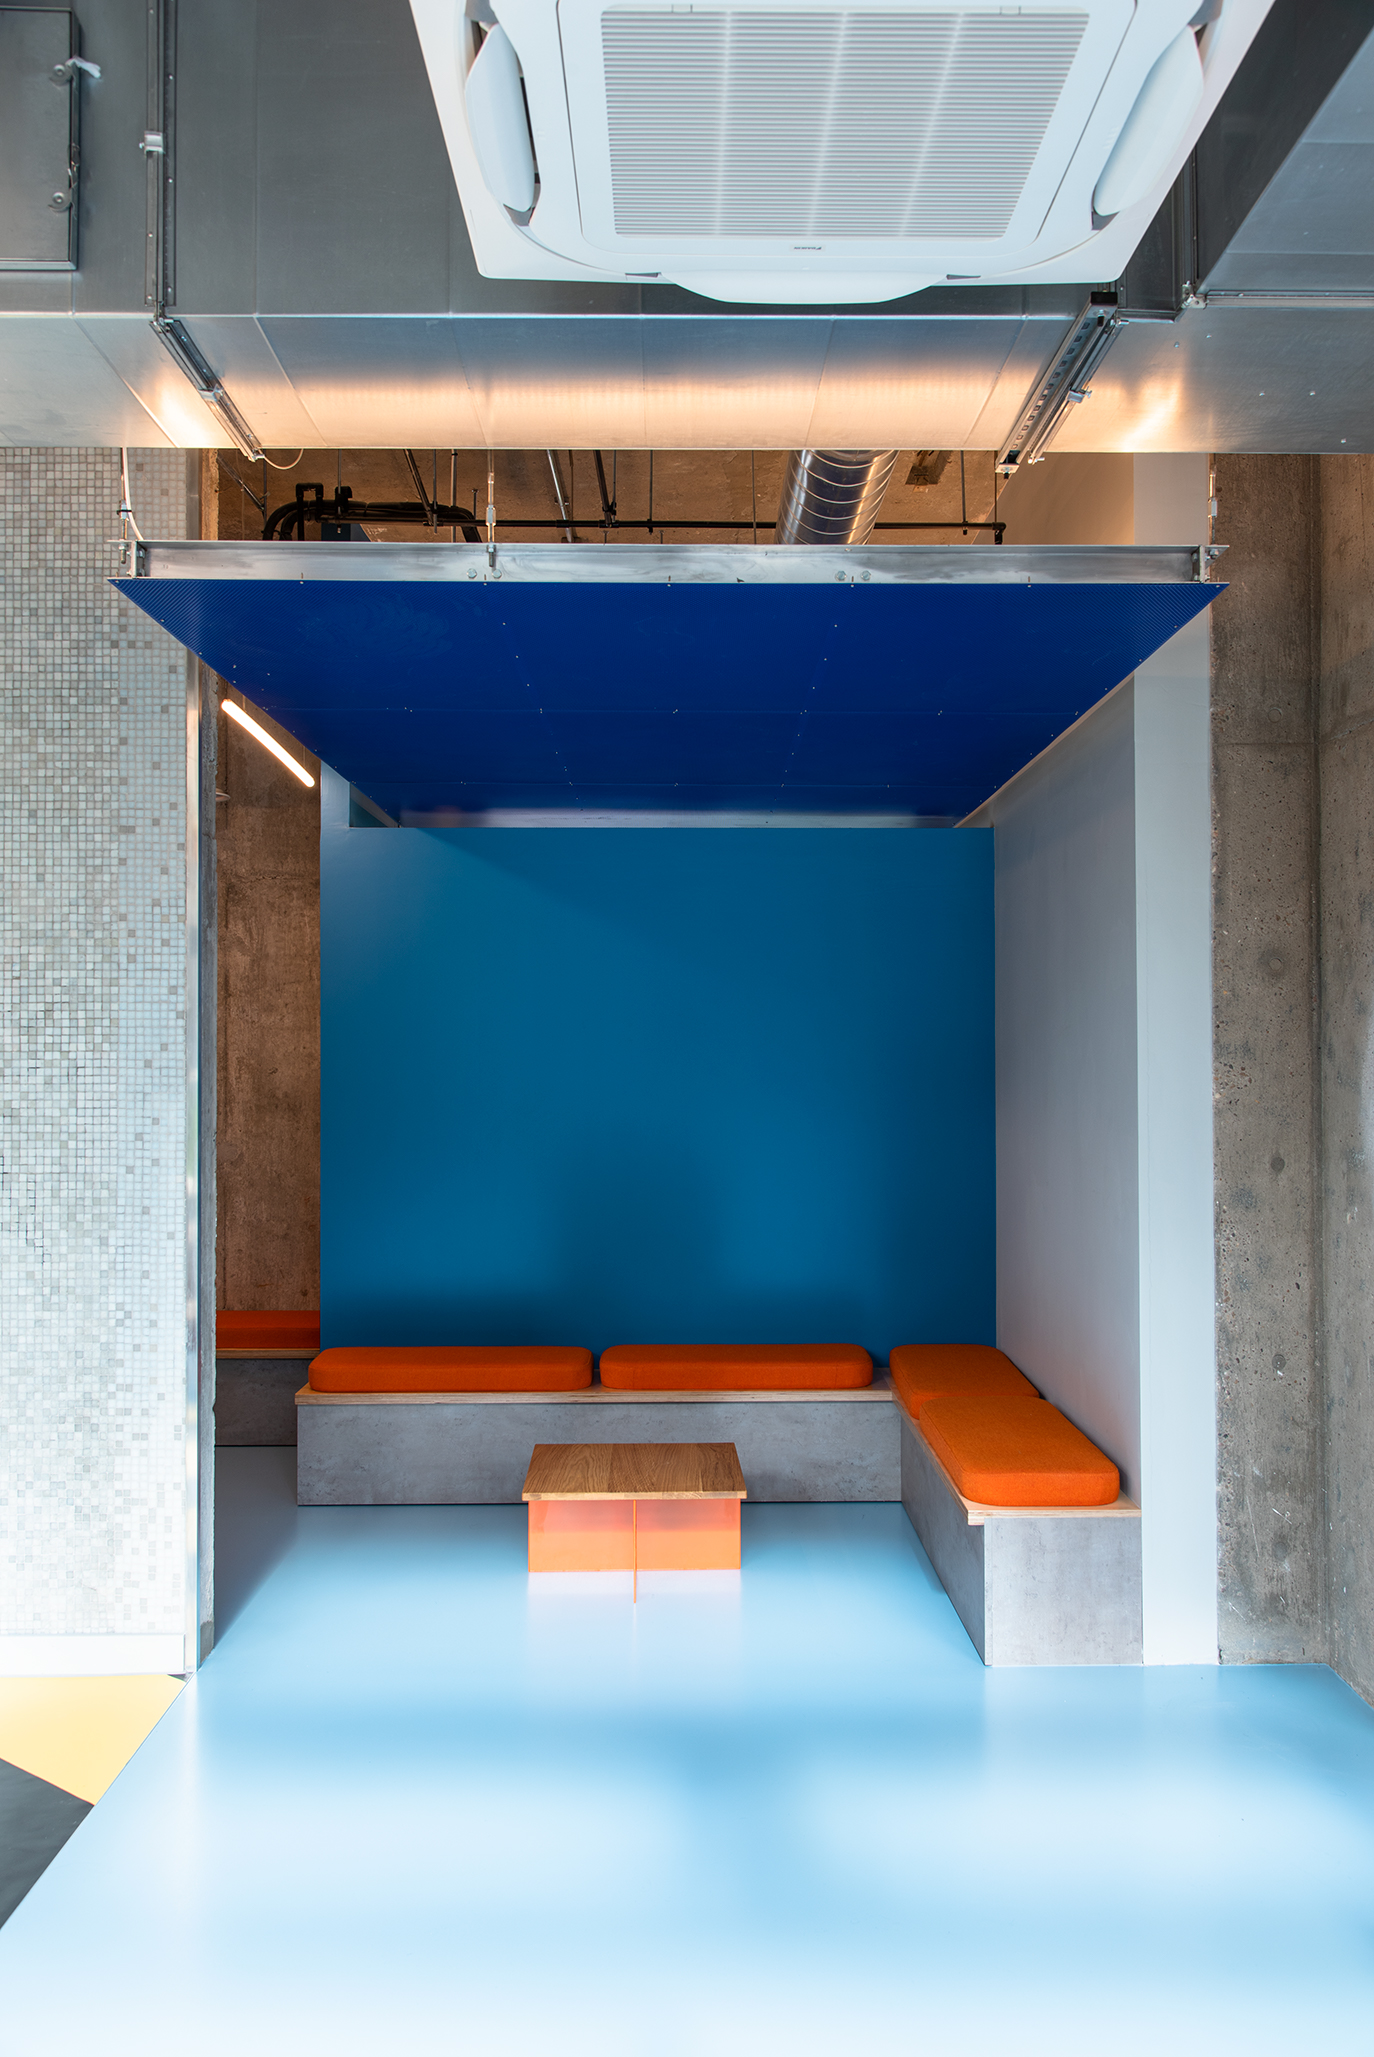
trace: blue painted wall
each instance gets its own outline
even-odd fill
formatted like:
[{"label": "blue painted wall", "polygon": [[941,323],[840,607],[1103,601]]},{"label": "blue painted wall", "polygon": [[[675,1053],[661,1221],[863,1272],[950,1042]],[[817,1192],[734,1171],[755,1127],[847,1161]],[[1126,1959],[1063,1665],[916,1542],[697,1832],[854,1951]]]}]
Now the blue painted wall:
[{"label": "blue painted wall", "polygon": [[335,781],[322,843],[323,1095],[323,1343],[714,1341],[859,1341],[881,1357],[900,1340],[995,1340],[992,837],[989,831],[346,829]]}]

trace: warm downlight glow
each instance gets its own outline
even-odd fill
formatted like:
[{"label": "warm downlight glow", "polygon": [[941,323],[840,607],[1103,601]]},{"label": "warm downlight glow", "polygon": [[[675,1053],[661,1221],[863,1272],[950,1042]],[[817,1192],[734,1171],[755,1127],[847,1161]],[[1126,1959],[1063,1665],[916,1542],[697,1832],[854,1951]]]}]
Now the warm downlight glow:
[{"label": "warm downlight glow", "polygon": [[314,787],[315,778],[300,764],[259,724],[235,703],[226,698],[221,704],[225,713],[260,743],[296,776],[306,787]]}]

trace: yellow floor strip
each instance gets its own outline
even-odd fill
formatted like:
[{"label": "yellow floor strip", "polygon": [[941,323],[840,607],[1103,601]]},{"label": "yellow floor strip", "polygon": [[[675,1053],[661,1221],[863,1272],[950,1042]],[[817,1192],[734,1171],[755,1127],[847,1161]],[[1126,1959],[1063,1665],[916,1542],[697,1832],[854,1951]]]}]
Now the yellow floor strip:
[{"label": "yellow floor strip", "polygon": [[92,1804],[102,1796],[182,1689],[182,1680],[161,1674],[146,1676],[0,1679],[0,1758]]}]

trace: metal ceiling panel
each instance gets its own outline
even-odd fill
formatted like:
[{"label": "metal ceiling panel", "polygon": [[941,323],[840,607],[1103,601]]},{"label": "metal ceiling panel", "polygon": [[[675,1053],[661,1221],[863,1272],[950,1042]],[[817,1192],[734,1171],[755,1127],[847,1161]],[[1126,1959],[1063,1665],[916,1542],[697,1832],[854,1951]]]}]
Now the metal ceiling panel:
[{"label": "metal ceiling panel", "polygon": [[257,8],[255,199],[256,309],[406,313],[445,308],[449,303],[449,220],[458,203],[417,37],[401,9],[383,0],[333,0],[335,4]]},{"label": "metal ceiling panel", "polygon": [[1206,281],[1209,290],[1374,291],[1374,34],[1365,43],[1233,237]]},{"label": "metal ceiling panel", "polygon": [[290,380],[257,321],[252,316],[197,315],[194,325],[195,342],[232,395],[234,402],[267,449],[331,447]]},{"label": "metal ceiling panel", "polygon": [[72,203],[79,164],[80,76],[62,81],[61,70],[80,47],[74,14],[65,9],[0,6],[0,269],[74,269],[76,260]]},{"label": "metal ceiling panel", "polygon": [[[146,410],[90,336],[67,313],[57,314],[0,314],[0,435],[7,443],[66,447],[134,445],[165,448],[174,441]],[[187,440],[208,443],[219,433],[209,428]],[[187,387],[188,404],[204,414]]]},{"label": "metal ceiling panel", "polygon": [[466,545],[148,545],[139,577],[118,582],[125,595],[373,800],[397,816],[533,807],[875,813],[961,819],[1213,600],[1220,588],[1188,578],[1194,555],[1181,550],[1046,551],[884,548],[862,551],[523,547],[495,553]]},{"label": "metal ceiling panel", "polygon": [[718,316],[649,318],[638,323],[643,367],[645,448],[791,448],[804,443],[824,371],[832,324],[827,318],[772,323],[767,340],[750,326]]},{"label": "metal ceiling panel", "polygon": [[1266,305],[1248,300],[1189,309],[1177,322],[1128,324],[1092,376],[1091,399],[1069,411],[1053,442],[1055,451],[1349,453],[1374,449],[1374,306],[1341,309],[1312,304]]},{"label": "metal ceiling panel", "polygon": [[431,447],[482,448],[490,441],[468,384],[458,346],[457,323],[445,317],[390,319],[305,317],[262,317],[260,329],[310,419],[317,423],[323,447],[376,448]]},{"label": "metal ceiling panel", "polygon": [[117,315],[79,314],[77,324],[173,447],[229,447],[228,436],[152,329],[147,314]]},{"label": "metal ceiling panel", "polygon": [[1036,320],[1007,317],[969,322],[954,318],[936,321],[837,320],[832,324],[824,367],[809,422],[789,447],[840,448],[999,448],[1009,435],[1029,389],[1061,341],[1065,324],[1058,315]]},{"label": "metal ceiling panel", "polygon": [[646,447],[650,440],[646,407],[642,322],[632,317],[533,318],[469,318],[455,324],[456,342],[487,447]]},{"label": "metal ceiling panel", "polygon": [[[261,317],[261,330],[324,443],[358,447],[789,449],[796,447],[937,447],[994,446],[1005,434],[1062,333],[1061,317],[867,321],[831,316],[748,321],[724,315],[656,317]],[[235,398],[252,421],[253,409],[235,388]]]}]

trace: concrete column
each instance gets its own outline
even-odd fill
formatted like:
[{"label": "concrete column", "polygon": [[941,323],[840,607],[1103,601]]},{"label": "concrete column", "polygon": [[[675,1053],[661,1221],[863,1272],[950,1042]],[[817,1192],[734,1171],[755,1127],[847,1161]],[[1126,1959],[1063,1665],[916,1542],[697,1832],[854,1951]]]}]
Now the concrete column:
[{"label": "concrete column", "polygon": [[1321,566],[1319,719],[1321,1046],[1321,1242],[1323,1299],[1326,1546],[1330,1661],[1367,1697],[1374,1700],[1374,1270],[1374,1185],[1369,1158],[1374,1147],[1374,457],[1320,459]]},{"label": "concrete column", "polygon": [[[318,1307],[319,1301],[319,788],[305,788],[270,754],[220,713],[217,736],[218,1065],[218,1141],[217,1306],[238,1309]],[[241,473],[260,486],[258,470],[235,455],[206,473],[214,488],[214,533],[254,534],[262,519],[236,483]],[[318,763],[261,708],[253,716],[318,777]]]},{"label": "concrete column", "polygon": [[1321,1369],[1318,1348],[1319,1232],[1317,1201],[1317,859],[1314,737],[1319,478],[1315,459],[1218,458],[1218,538],[1230,547],[1219,568],[1231,588],[1213,611],[1214,938],[1220,1635],[1223,1657],[1231,1661],[1320,1658],[1326,1654]]}]

